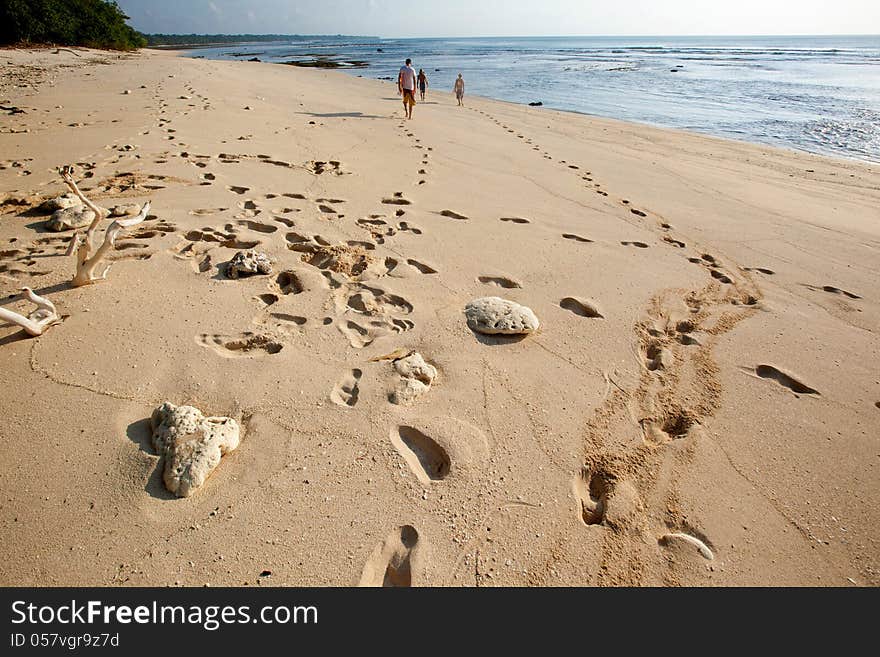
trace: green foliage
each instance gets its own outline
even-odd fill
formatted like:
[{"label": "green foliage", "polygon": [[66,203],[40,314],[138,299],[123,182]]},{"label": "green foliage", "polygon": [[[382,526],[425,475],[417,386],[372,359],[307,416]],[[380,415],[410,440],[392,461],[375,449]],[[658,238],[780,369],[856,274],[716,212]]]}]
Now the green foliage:
[{"label": "green foliage", "polygon": [[0,44],[41,44],[76,45],[106,49],[129,50],[146,46],[146,40],[142,35],[126,24],[127,18],[115,1],[95,0],[0,0]]}]

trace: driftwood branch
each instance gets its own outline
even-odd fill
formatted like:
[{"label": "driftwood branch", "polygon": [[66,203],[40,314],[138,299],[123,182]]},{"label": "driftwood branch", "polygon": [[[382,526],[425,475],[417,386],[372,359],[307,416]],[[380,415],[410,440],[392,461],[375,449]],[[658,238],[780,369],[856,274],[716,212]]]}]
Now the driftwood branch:
[{"label": "driftwood branch", "polygon": [[38,307],[26,317],[18,313],[0,307],[0,319],[19,326],[25,330],[28,334],[35,337],[39,336],[52,325],[61,320],[53,303],[47,299],[37,295],[29,287],[22,287],[22,296]]},{"label": "driftwood branch", "polygon": [[111,263],[107,263],[98,275],[98,266],[107,253],[115,247],[115,241],[121,231],[144,221],[150,209],[150,202],[145,203],[139,214],[133,217],[113,221],[106,229],[103,242],[96,248],[94,241],[94,234],[99,224],[106,216],[106,210],[100,208],[88,199],[78,187],[73,178],[73,168],[68,165],[59,170],[63,180],[75,195],[91,210],[95,213],[95,217],[84,234],[78,232],[73,235],[67,249],[67,255],[76,252],[77,268],[72,283],[74,287],[83,286],[106,279]]}]

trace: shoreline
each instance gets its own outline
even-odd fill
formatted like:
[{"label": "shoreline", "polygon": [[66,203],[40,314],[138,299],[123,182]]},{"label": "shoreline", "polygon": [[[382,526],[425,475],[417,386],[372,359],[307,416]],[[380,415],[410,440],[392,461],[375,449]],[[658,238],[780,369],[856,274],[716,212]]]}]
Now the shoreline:
[{"label": "shoreline", "polygon": [[[871,365],[879,357],[880,166],[688,132],[468,96],[460,109],[450,93],[432,93],[407,122],[393,85],[329,71],[188,58],[157,50],[121,56],[47,51],[6,53],[20,83],[5,93],[24,113],[8,116],[0,140],[0,199],[0,235],[0,307],[25,314],[32,308],[17,295],[24,284],[54,302],[64,320],[34,339],[0,320],[0,367],[14,383],[1,392],[0,507],[0,582],[8,586],[344,586],[390,582],[418,586],[873,586],[880,584],[880,507],[875,483],[880,385]],[[82,188],[103,207],[151,201],[150,217],[118,235],[107,281],[71,288],[74,260],[64,255],[71,232],[49,233],[38,203],[66,190],[55,169],[70,163]],[[165,485],[165,461],[153,445],[152,413],[166,401],[237,421],[241,440],[191,497],[178,497]],[[530,307],[540,322],[536,332],[515,339],[471,331],[463,313],[467,303],[490,295]],[[268,256],[273,271],[232,280],[224,272],[236,253],[251,247]],[[395,362],[416,351],[436,371],[416,386]]]},{"label": "shoreline", "polygon": [[[792,72],[794,85],[791,91],[778,93],[807,94],[804,98],[796,96],[798,109],[793,112],[778,102],[774,102],[777,90],[766,85],[770,73],[751,75],[745,68],[739,73],[744,90],[755,84],[755,96],[747,94],[742,103],[745,118],[706,105],[716,84],[711,63],[692,62],[687,52],[703,42],[724,64],[723,44],[735,37],[717,43],[710,37],[692,37],[676,51],[676,38],[670,37],[654,48],[658,53],[671,49],[682,54],[651,55],[646,58],[635,55],[584,55],[584,62],[563,62],[567,67],[601,70],[606,57],[621,57],[638,72],[638,79],[649,85],[658,105],[655,109],[628,107],[631,100],[638,96],[640,87],[633,88],[633,77],[608,79],[599,74],[566,78],[575,88],[565,93],[552,86],[536,85],[535,95],[524,97],[516,85],[484,81],[483,96],[496,99],[509,98],[511,102],[526,104],[537,101],[564,111],[633,121],[647,125],[697,131],[701,134],[774,146],[823,155],[880,163],[875,141],[871,141],[870,117],[876,113],[876,85],[854,82],[843,58],[834,56],[828,62],[839,62],[838,73],[846,91],[841,99],[855,92],[863,105],[841,100],[843,109],[833,109],[821,100],[825,93],[810,84],[810,78]],[[331,39],[326,44],[336,55],[370,62],[367,70],[379,76],[391,75],[393,55],[368,55],[369,48],[348,47],[345,43],[336,43]],[[871,63],[874,50],[869,42],[848,43],[846,39],[866,39],[858,36],[827,37],[845,40],[830,52],[852,52],[853,57],[866,64]],[[758,49],[754,66],[774,72],[779,76],[792,69],[791,57],[781,57],[782,63]],[[385,49],[389,52],[404,52],[406,43],[412,43],[435,56],[443,51],[430,40],[411,39],[404,42],[391,41]],[[619,52],[601,43],[614,43],[615,37],[594,43],[591,37],[584,37],[586,52]],[[671,80],[664,72],[668,65],[680,73],[686,64],[686,69],[697,68],[681,82]],[[680,111],[671,106],[673,90],[682,90],[685,95]],[[510,75],[533,75],[532,68],[511,66]],[[473,66],[474,62],[465,53],[456,57],[457,66]],[[739,101],[717,88],[725,105],[738,106]],[[544,52],[540,47],[527,45],[521,44],[523,54]],[[638,38],[621,45],[621,53],[632,47],[640,50]],[[805,66],[820,66],[828,57],[818,56],[809,60]],[[588,100],[591,84],[598,84],[599,96],[593,101]],[[278,44],[268,44],[267,57],[275,56]],[[812,37],[786,37],[799,48],[797,40],[808,40]],[[816,52],[814,43],[801,44],[806,51]],[[289,59],[298,57],[297,45],[293,43]],[[566,46],[564,39],[560,47],[571,47],[572,54],[580,51],[574,46]],[[773,37],[754,37],[759,44]],[[552,67],[554,58],[548,55],[547,66]],[[750,70],[751,64],[746,61],[743,65]],[[494,77],[499,73],[490,65]],[[493,63],[499,55],[489,56]],[[769,121],[775,115],[780,121]]]}]

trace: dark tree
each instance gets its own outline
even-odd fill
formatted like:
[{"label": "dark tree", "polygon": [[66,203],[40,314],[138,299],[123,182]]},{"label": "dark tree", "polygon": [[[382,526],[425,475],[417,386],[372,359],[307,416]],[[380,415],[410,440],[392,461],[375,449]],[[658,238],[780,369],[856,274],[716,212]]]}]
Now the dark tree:
[{"label": "dark tree", "polygon": [[33,44],[75,45],[106,49],[129,50],[145,46],[147,41],[142,35],[126,24],[127,18],[115,1],[95,0],[0,0],[0,44]]}]

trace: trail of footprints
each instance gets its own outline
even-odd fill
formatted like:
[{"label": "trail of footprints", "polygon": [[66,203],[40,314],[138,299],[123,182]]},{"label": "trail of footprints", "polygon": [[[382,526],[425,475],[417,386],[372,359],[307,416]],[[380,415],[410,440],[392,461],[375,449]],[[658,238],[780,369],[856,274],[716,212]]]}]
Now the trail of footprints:
[{"label": "trail of footprints", "polygon": [[[325,318],[324,324],[335,324],[355,348],[364,348],[381,336],[409,331],[414,325],[407,317],[413,310],[412,303],[373,282],[407,267],[423,275],[437,275],[435,267],[412,258],[375,258],[367,254],[399,234],[422,235],[422,230],[404,219],[404,207],[414,204],[400,192],[381,199],[383,205],[400,206],[393,219],[383,214],[372,214],[354,223],[369,234],[369,240],[333,244],[317,235],[309,236],[289,230],[283,236],[288,249],[299,253],[302,262],[321,271],[337,307],[337,319]],[[177,258],[194,260],[195,271],[206,272],[214,268],[209,251],[215,248],[244,249],[256,247],[261,241],[240,237],[242,231],[267,237],[279,234],[279,227],[296,228],[297,207],[276,208],[268,212],[274,224],[255,219],[266,211],[261,200],[247,198],[236,204],[240,213],[220,228],[208,227],[187,232],[172,251]],[[360,584],[368,586],[411,586],[423,540],[412,525],[401,525],[377,545],[364,567]],[[672,345],[697,346],[706,300],[690,299],[688,307],[693,316],[670,323],[669,318],[645,330],[642,350],[646,371],[660,375],[677,365]],[[435,439],[415,427],[403,425],[391,429],[389,439],[421,485],[429,485],[446,480],[454,466],[448,453]],[[586,467],[574,478],[573,489],[580,523],[589,526],[604,524],[624,484],[600,463]],[[226,359],[280,354],[284,348],[284,338],[262,332],[245,331],[235,335],[200,334],[195,341]],[[658,411],[642,422],[646,444],[656,445],[685,438],[699,422],[698,413],[661,405]],[[307,318],[271,311],[283,296],[301,294],[305,288],[295,270],[284,270],[270,280],[269,290],[254,297],[262,307],[260,319],[302,327]],[[0,274],[24,275],[36,262],[35,258],[62,254],[68,237],[42,237],[31,250],[15,247],[0,251]],[[339,380],[330,393],[332,403],[352,410],[359,401],[363,369],[351,368]],[[756,377],[771,380],[797,394],[818,395],[816,390],[772,365],[759,365],[751,371]],[[704,558],[711,554],[709,541],[691,526],[676,525],[657,541],[663,546],[678,540],[695,545]],[[604,316],[594,300],[567,296],[559,302],[560,308],[581,318],[600,319]],[[122,251],[139,250],[133,240],[147,240],[177,231],[173,225],[162,222],[134,230],[120,246]],[[724,286],[738,287],[737,279],[708,253],[689,260],[707,269],[711,278]],[[477,277],[481,284],[508,289],[522,288],[522,284],[509,276],[488,274]],[[316,175],[344,175],[340,161],[307,162],[306,168]],[[345,202],[341,199],[319,198],[314,201],[318,213],[343,219],[337,207]],[[857,300],[859,296],[832,286],[806,286],[812,289]],[[307,201],[305,194],[290,193],[281,195],[267,194],[262,199]],[[193,216],[210,216],[227,212],[229,208],[192,209]],[[204,170],[211,156],[193,156],[183,153],[197,168]],[[567,232],[561,238],[579,244],[590,244],[594,240]],[[466,222],[469,217],[452,210],[440,210],[440,216]],[[756,292],[737,294],[742,306],[755,305]],[[230,184],[227,191],[236,196],[246,196],[252,189]],[[220,163],[233,164],[248,156],[220,154]],[[500,221],[523,226],[531,222],[523,217],[500,217]],[[661,239],[674,248],[685,249],[686,243],[667,235]],[[202,184],[209,185],[217,180],[215,173],[200,173]],[[418,175],[427,177],[428,153],[424,153]],[[295,166],[260,155],[259,160],[275,166]],[[620,245],[642,249],[649,248],[645,242],[622,241]],[[742,270],[770,276],[774,271],[756,266]],[[630,207],[631,214],[645,218],[647,213]],[[580,171],[580,166],[559,162],[572,171]],[[518,138],[540,150],[532,141],[517,133]],[[589,171],[582,177],[585,182],[593,182]],[[173,140],[174,129],[165,129]],[[497,121],[508,133],[514,131]],[[672,228],[663,222],[661,230]],[[20,263],[20,272],[11,263]],[[425,150],[416,139],[417,148]]]}]

